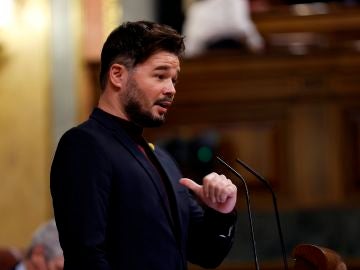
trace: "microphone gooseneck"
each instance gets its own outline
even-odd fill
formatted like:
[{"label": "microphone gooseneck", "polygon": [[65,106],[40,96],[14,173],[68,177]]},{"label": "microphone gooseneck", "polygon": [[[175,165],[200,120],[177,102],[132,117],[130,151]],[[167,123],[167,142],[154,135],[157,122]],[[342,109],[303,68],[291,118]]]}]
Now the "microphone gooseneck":
[{"label": "microphone gooseneck", "polygon": [[252,213],[250,205],[250,199],[249,192],[247,184],[245,180],[241,175],[240,173],[239,173],[222,159],[220,157],[216,156],[217,160],[228,169],[236,176],[241,180],[245,188],[245,192],[247,205],[247,209],[249,221],[251,240],[253,253],[255,266],[256,270],[259,270],[259,266],[256,248],[256,243],[254,235],[253,221],[252,217]]},{"label": "microphone gooseneck", "polygon": [[272,199],[275,213],[278,232],[281,246],[283,259],[284,267],[285,270],[288,270],[288,265],[285,247],[282,230],[281,227],[279,213],[278,209],[276,196],[271,186],[267,180],[248,165],[244,162],[237,158],[236,161],[240,164],[248,171],[252,174],[265,185],[270,192],[272,196]]}]

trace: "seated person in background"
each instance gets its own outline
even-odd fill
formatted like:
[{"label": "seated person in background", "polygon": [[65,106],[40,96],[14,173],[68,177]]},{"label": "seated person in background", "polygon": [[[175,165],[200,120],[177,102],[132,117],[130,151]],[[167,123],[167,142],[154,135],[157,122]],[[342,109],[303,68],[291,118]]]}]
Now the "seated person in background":
[{"label": "seated person in background", "polygon": [[199,0],[193,2],[189,7],[186,13],[186,17],[183,28],[183,34],[185,35],[186,49],[186,56],[191,57],[196,56],[204,52],[212,43],[212,47],[216,47],[216,43],[226,45],[218,47],[227,47],[226,44],[233,46],[237,43],[238,45],[245,44],[248,49],[253,52],[261,52],[264,48],[264,42],[255,25],[251,19],[250,8],[248,0]]},{"label": "seated person in background", "polygon": [[62,250],[60,246],[57,228],[54,219],[51,219],[50,221],[40,226],[34,234],[29,247],[26,253],[24,259],[20,263],[15,266],[14,270],[62,270],[64,265],[64,261],[63,254]]}]

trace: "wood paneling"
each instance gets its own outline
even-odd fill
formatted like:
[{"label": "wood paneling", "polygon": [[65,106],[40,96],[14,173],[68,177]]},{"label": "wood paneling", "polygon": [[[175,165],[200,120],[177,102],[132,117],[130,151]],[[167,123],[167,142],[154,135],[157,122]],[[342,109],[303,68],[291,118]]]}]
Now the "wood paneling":
[{"label": "wood paneling", "polygon": [[[345,171],[345,176],[346,192],[353,195],[352,197],[359,195],[360,189],[360,107],[355,107],[349,106],[345,107],[343,115],[344,119],[344,130],[346,131],[345,135],[343,157],[344,155],[343,163]],[[348,198],[353,200],[355,198]]]},{"label": "wood paneling", "polygon": [[[341,112],[349,101],[357,105],[360,91],[356,86],[358,78],[357,73],[360,67],[360,54],[345,54],[338,55],[328,54],[301,56],[245,56],[230,52],[212,52],[197,58],[183,61],[180,80],[177,86],[176,104],[169,114],[167,124],[159,130],[148,131],[149,137],[155,140],[163,136],[190,136],[201,127],[202,130],[215,130],[222,141],[229,141],[230,147],[219,149],[222,155],[232,162],[237,155],[256,168],[272,182],[280,194],[280,200],[287,201],[286,206],[293,207],[313,207],[331,204],[346,204],[344,168],[342,164],[344,140],[348,135],[342,127],[343,122]],[[254,180],[250,175],[246,175],[250,183]],[[264,201],[262,192],[257,200]],[[358,170],[355,163],[350,170]],[[356,147],[355,142],[349,148]]]}]

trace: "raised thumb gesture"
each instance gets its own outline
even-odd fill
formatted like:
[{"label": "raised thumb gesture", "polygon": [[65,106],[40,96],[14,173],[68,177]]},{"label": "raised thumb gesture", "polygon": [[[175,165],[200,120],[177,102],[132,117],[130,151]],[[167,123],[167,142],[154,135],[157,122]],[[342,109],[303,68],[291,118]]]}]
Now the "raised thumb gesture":
[{"label": "raised thumb gesture", "polygon": [[237,193],[237,189],[235,185],[227,178],[223,175],[219,175],[214,172],[207,175],[203,178],[203,185],[200,185],[188,178],[181,178],[180,183],[185,186],[189,189],[193,191],[198,198],[206,205],[211,208],[219,212],[224,213],[230,213],[234,208],[236,203]]}]

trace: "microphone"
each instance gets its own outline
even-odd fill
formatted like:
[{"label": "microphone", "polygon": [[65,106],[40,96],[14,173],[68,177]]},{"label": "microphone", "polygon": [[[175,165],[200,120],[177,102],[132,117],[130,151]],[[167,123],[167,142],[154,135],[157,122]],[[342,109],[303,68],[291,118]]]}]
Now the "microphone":
[{"label": "microphone", "polygon": [[271,186],[267,180],[248,165],[244,162],[237,158],[236,161],[241,165],[248,171],[256,177],[259,181],[263,183],[270,192],[272,196],[273,205],[275,213],[276,218],[276,222],[279,236],[281,247],[283,259],[283,262],[285,270],[288,270],[288,265],[285,247],[282,231],[280,221],[279,213],[277,204],[277,200],[274,192]]},{"label": "microphone", "polygon": [[250,205],[250,199],[248,187],[246,182],[244,178],[233,168],[223,160],[220,157],[216,156],[217,160],[228,169],[236,176],[241,180],[245,188],[245,192],[247,205],[247,209],[249,222],[252,247],[254,259],[255,266],[256,270],[259,270],[259,267],[257,254],[256,247],[256,243],[254,235],[253,221],[252,217],[252,213]]}]

